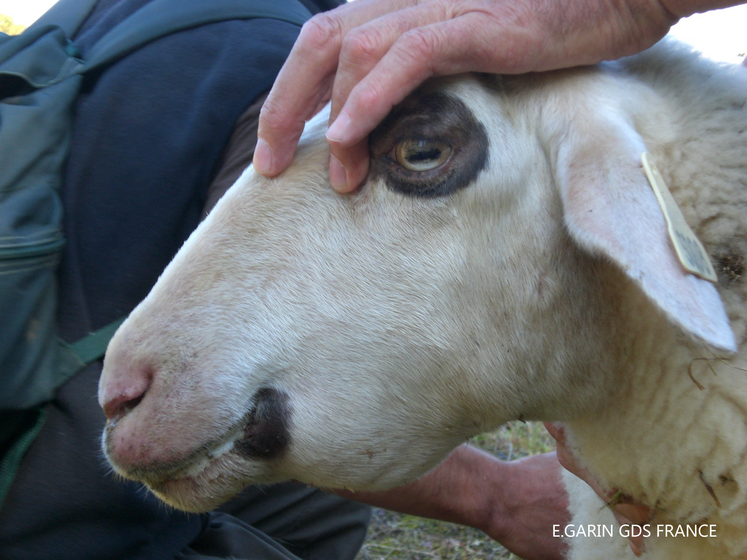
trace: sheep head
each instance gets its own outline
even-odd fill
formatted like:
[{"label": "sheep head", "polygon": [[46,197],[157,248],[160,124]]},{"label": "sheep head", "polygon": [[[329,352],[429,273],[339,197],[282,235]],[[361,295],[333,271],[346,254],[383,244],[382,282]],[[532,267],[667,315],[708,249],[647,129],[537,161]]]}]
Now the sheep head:
[{"label": "sheep head", "polygon": [[370,138],[371,168],[365,184],[352,195],[336,195],[327,182],[326,111],[308,124],[292,167],[277,179],[265,179],[249,168],[179,252],[151,292],[115,335],[108,350],[98,396],[109,420],[103,439],[104,451],[118,473],[143,482],[169,504],[192,512],[212,508],[250,484],[294,479],[322,487],[376,490],[403,484],[425,473],[468,437],[514,418],[569,419],[603,406],[628,341],[631,318],[645,316],[662,328],[679,329],[721,348],[733,349],[734,340],[716,290],[681,270],[668,243],[663,217],[640,169],[640,153],[647,145],[617,105],[578,108],[594,97],[578,84],[595,83],[594,71],[579,70],[554,76],[505,79],[473,75],[430,82],[398,106]]}]

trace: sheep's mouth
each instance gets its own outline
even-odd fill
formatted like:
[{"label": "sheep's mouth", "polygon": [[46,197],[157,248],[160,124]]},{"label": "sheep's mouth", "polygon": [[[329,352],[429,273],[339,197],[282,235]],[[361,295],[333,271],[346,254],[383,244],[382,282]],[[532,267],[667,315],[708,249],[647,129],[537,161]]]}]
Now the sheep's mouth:
[{"label": "sheep's mouth", "polygon": [[203,445],[193,451],[188,457],[173,463],[132,467],[121,473],[127,477],[144,483],[157,493],[157,488],[165,487],[171,482],[212,478],[220,472],[234,470],[236,463],[243,463],[247,460],[269,460],[278,459],[285,454],[290,445],[290,436],[289,425],[291,413],[288,395],[284,392],[269,388],[263,388],[256,393],[249,411],[230,429],[219,439]]},{"label": "sheep's mouth", "polygon": [[[196,452],[182,467],[166,476],[161,476],[155,479],[146,477],[142,479],[153,493],[165,502],[184,511],[199,512],[210,510],[238,494],[249,483],[277,482],[262,465],[284,455],[290,443],[288,424],[290,417],[289,397],[286,393],[272,389],[261,389],[257,394],[251,409],[242,420],[219,441]],[[254,466],[250,470],[247,459]]]},{"label": "sheep's mouth", "polygon": [[157,482],[145,482],[146,486],[158,497],[167,504],[185,511],[199,513],[213,509],[237,495],[250,483],[273,482],[257,468],[257,472],[248,472],[246,463],[232,450],[200,465],[200,470],[196,467],[176,478],[164,478]]},{"label": "sheep's mouth", "polygon": [[191,457],[182,475],[170,477],[175,479],[184,478],[194,478],[201,474],[210,464],[227,453],[234,453],[246,459],[265,460],[277,459],[284,455],[290,444],[289,424],[291,412],[288,395],[284,392],[269,388],[263,388],[256,393],[253,406],[240,422],[219,441],[203,449],[198,450],[196,456]]},{"label": "sheep's mouth", "polygon": [[[155,487],[174,480],[196,478],[202,474],[211,464],[221,460],[226,456],[235,453],[234,448],[237,442],[243,435],[244,427],[252,421],[250,412],[221,438],[210,442],[195,449],[185,457],[175,461],[142,463],[125,467],[119,465],[109,457],[110,462],[117,472],[126,478],[144,483],[150,487]],[[107,426],[107,441],[112,427]]]}]

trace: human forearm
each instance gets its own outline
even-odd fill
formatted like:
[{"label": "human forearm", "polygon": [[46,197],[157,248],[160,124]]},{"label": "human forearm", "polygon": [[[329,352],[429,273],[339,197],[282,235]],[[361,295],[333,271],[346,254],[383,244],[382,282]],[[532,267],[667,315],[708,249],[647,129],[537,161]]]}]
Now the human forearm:
[{"label": "human forearm", "polygon": [[379,493],[345,492],[340,493],[358,501],[400,512],[473,526],[483,531],[515,553],[527,559],[558,559],[563,557],[564,548],[560,540],[552,537],[552,524],[564,524],[568,521],[567,500],[559,475],[560,468],[554,453],[508,462],[501,461],[471,446],[463,445],[452,453],[442,465],[421,479],[405,486]]}]

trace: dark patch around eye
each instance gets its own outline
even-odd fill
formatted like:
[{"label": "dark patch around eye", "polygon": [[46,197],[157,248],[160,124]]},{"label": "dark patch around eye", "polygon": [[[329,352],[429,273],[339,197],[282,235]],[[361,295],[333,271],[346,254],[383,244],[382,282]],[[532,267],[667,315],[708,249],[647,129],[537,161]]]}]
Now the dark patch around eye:
[{"label": "dark patch around eye", "polygon": [[[389,188],[404,195],[418,197],[437,197],[449,195],[470,185],[486,165],[488,160],[488,140],[486,130],[461,100],[439,92],[422,95],[413,95],[395,108],[379,127],[373,131],[369,138],[371,161],[370,178],[383,178]],[[416,140],[438,145],[446,145],[452,147],[452,154],[445,163],[433,169],[420,171],[409,170],[399,165],[392,155],[398,143],[409,140]],[[408,156],[408,161],[425,161],[440,157],[439,150],[434,148]]]}]

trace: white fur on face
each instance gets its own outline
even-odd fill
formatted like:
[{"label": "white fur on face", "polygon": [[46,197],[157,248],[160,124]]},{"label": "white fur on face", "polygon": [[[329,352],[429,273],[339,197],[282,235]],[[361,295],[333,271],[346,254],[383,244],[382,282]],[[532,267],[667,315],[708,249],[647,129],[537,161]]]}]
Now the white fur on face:
[{"label": "white fur on face", "polygon": [[[746,439],[730,435],[717,396],[728,394],[745,405],[747,393],[721,383],[730,376],[708,379],[702,396],[688,378],[687,364],[702,355],[703,341],[723,350],[731,349],[745,337],[744,286],[732,277],[717,289],[680,271],[668,242],[663,219],[641,172],[638,149],[652,153],[691,224],[717,262],[726,254],[745,257],[747,191],[732,188],[747,175],[742,159],[712,151],[690,175],[708,177],[704,189],[679,176],[687,166],[680,161],[699,154],[715,111],[701,106],[704,96],[721,106],[729,83],[705,91],[692,57],[658,51],[603,70],[575,70],[543,76],[491,79],[466,76],[431,82],[403,104],[372,138],[372,171],[365,185],[352,195],[340,196],[328,186],[324,112],[308,125],[292,167],[273,181],[247,170],[181,250],[153,290],[112,340],[100,385],[102,404],[147,380],[148,392],[106,430],[104,448],[118,472],[147,483],[164,501],[195,512],[215,506],[251,483],[295,479],[319,486],[374,490],[400,485],[425,473],[468,437],[514,418],[569,421],[571,440],[600,479],[645,503],[670,503],[672,519],[683,519],[691,512],[717,516],[711,499],[698,473],[708,453],[698,441],[671,447],[671,429],[658,424],[665,412],[672,426],[696,409],[707,433],[717,434],[731,458],[709,469],[709,477],[737,479]],[[448,163],[420,182],[393,163],[394,146],[409,135],[449,141],[455,151]],[[626,425],[681,458],[664,466],[648,457]],[[717,125],[747,150],[736,131],[747,119],[735,103],[732,115]],[[486,135],[484,163],[473,158],[481,126]],[[637,408],[642,387],[664,404]],[[672,73],[662,85],[653,70],[659,63]],[[417,190],[439,183],[439,192]],[[689,90],[696,101],[679,99]]]},{"label": "white fur on face", "polygon": [[[221,476],[237,477],[243,483],[293,478],[316,485],[375,490],[404,483],[429,470],[469,436],[514,417],[536,415],[536,398],[524,396],[520,385],[530,378],[550,407],[560,399],[537,377],[547,360],[563,360],[549,349],[538,353],[534,322],[545,307],[561,305],[558,274],[544,263],[568,243],[561,230],[558,196],[548,187],[547,167],[531,167],[540,146],[526,139],[509,114],[495,111],[492,92],[474,80],[463,80],[447,87],[455,98],[469,99],[468,108],[489,132],[489,164],[472,184],[450,196],[420,199],[390,191],[384,178],[372,179],[357,193],[346,198],[333,193],[326,181],[328,153],[324,139],[324,113],[308,126],[293,167],[278,180],[266,180],[249,169],[183,248],[154,289],[111,344],[103,387],[122,361],[155,370],[154,381],[141,404],[117,423],[107,444],[114,464],[131,477],[126,462],[172,464],[181,477],[182,461],[193,462],[195,448],[225,445],[227,430],[236,436],[258,390],[271,387],[288,395],[290,410],[290,446],[279,460],[246,460],[229,452],[234,470]],[[556,218],[517,244],[516,232],[535,220],[538,201]],[[140,456],[117,461],[117,449],[128,449],[125,442],[138,441]],[[134,473],[157,488],[161,478],[142,469]],[[528,320],[521,310],[534,310],[536,318]]]}]

